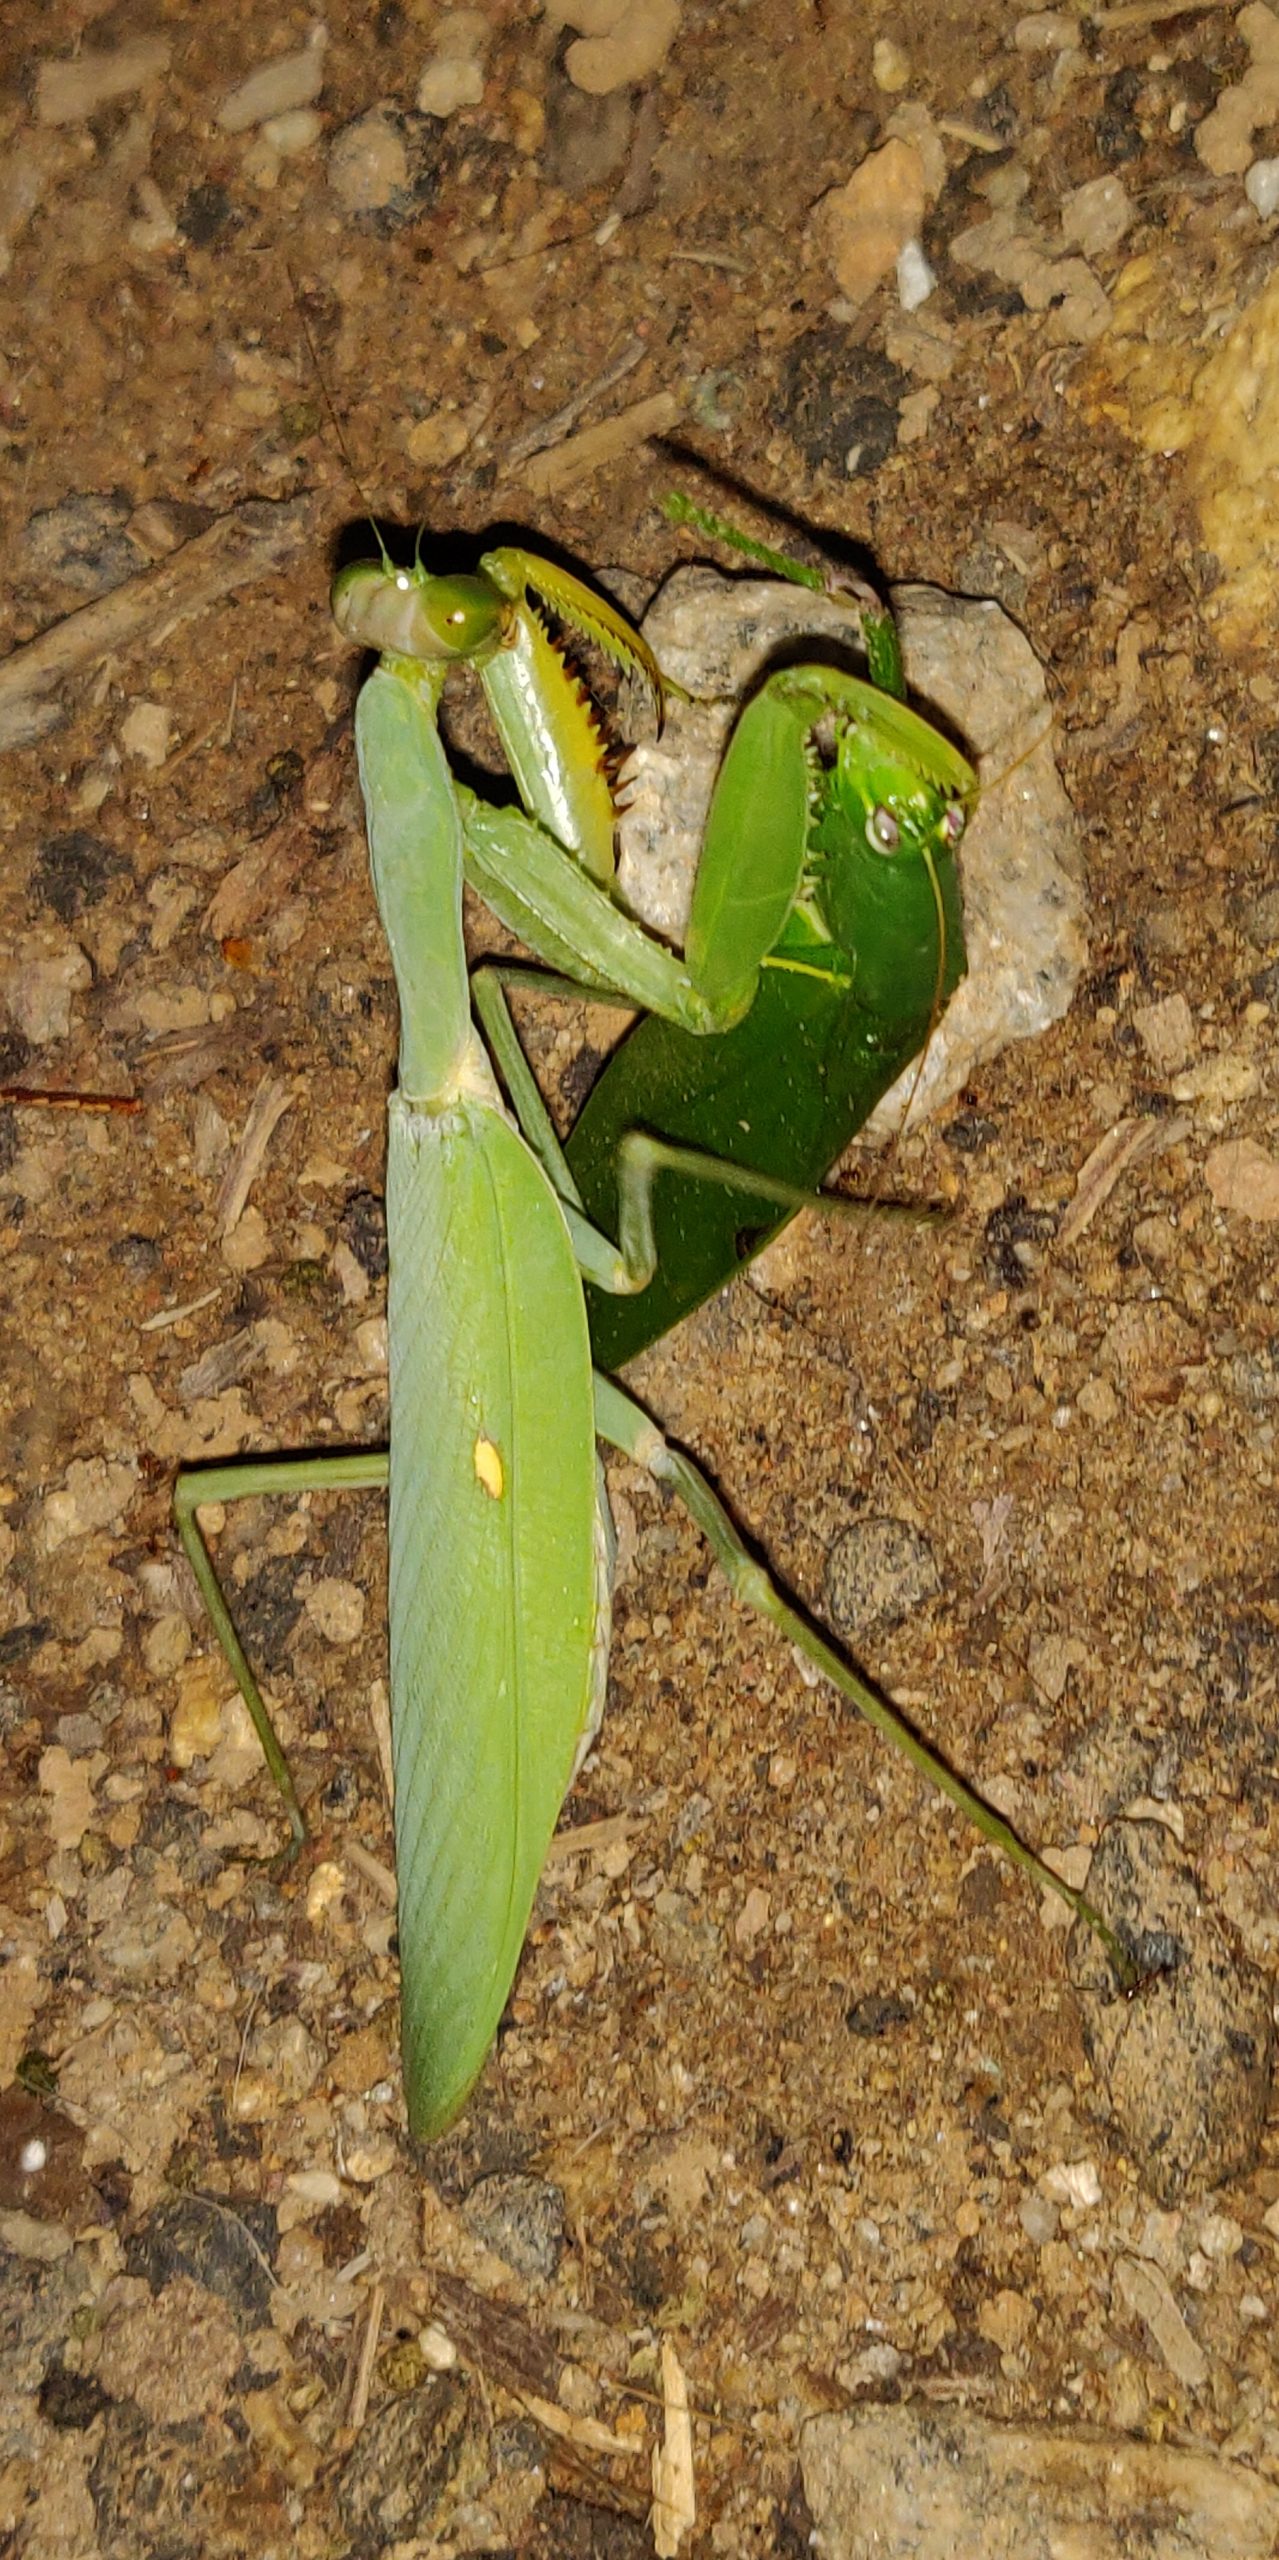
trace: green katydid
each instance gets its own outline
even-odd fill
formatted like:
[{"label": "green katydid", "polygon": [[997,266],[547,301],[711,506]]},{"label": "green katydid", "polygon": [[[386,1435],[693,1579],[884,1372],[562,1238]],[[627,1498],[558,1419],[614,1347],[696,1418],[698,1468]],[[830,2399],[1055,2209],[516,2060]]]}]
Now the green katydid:
[{"label": "green katydid", "polygon": [[[581,824],[573,753],[561,752],[562,691],[540,690],[561,838],[533,817],[486,811],[454,783],[435,717],[447,657],[483,653],[474,617],[522,619],[519,596],[382,568],[347,573],[334,594],[340,627],[384,652],[358,699],[356,726],[375,890],[396,973],[401,1017],[398,1086],[389,1103],[387,1206],[390,1259],[391,1452],[253,1462],[185,1473],[175,1495],[182,1538],[299,1836],[305,1826],[291,1777],[219,1589],[196,1517],[199,1506],[244,1494],[390,1482],[391,1685],[405,2076],[412,2130],[428,2138],[453,2119],[482,2065],[514,1975],[543,1858],[575,1767],[598,1718],[607,1663],[610,1532],[595,1443],[599,1435],[680,1493],[740,1596],[762,1611],[995,1842],[1101,1931],[1117,1967],[1123,1954],[1091,1908],[1056,1879],[785,1601],[747,1552],[708,1482],[618,1387],[593,1372],[581,1273],[603,1290],[642,1289],[653,1267],[652,1183],[659,1168],[727,1182],[775,1210],[798,1206],[803,1186],[730,1170],[632,1131],[623,1140],[619,1246],[587,1219],[492,985],[482,1009],[526,1137],[509,1116],[473,1022],[461,922],[461,877],[499,872],[493,904],[589,984],[634,994],[637,977],[686,1025],[740,1018],[803,890],[808,769],[802,746],[817,695],[795,697],[796,676],[763,689],[770,725],[727,759],[708,836],[710,886],[684,963],[647,940],[598,885],[590,843],[564,844]],[[784,732],[782,837],[782,884],[766,879],[764,827],[751,801],[759,741]],[[822,698],[888,741],[932,733],[890,701],[877,728],[866,688],[822,670]],[[748,916],[723,923],[734,838],[744,839]],[[933,760],[962,808],[970,777],[955,752],[934,739]],[[515,556],[513,579],[544,585],[545,565]],[[433,664],[420,644],[432,620],[445,627]],[[931,897],[933,984],[943,903]],[[802,978],[826,944],[814,931]],[[501,716],[521,733],[519,701]]]},{"label": "green katydid", "polygon": [[[805,567],[678,497],[664,511],[791,582],[840,594],[856,604],[872,685],[842,686],[830,668],[800,667],[771,679],[762,696],[783,717],[771,748],[793,770],[803,762],[808,782],[802,887],[769,951],[749,1014],[709,1041],[656,1014],[636,1024],[591,1092],[566,1145],[568,1159],[591,1216],[607,1227],[615,1219],[617,1150],[626,1129],[639,1124],[675,1143],[695,1143],[747,1168],[812,1186],[824,1179],[875,1106],[926,1044],[966,965],[954,854],[971,811],[975,779],[961,756],[908,708],[896,625],[869,588]],[[665,1185],[656,1202],[658,1270],[643,1296],[622,1300],[587,1290],[596,1359],[611,1370],[648,1346],[757,1253],[780,1222],[765,1201]],[[725,775],[741,766],[745,794],[756,785],[761,763],[750,734],[753,705],[729,747]],[[715,801],[718,828],[731,835],[732,807],[722,786]]]}]

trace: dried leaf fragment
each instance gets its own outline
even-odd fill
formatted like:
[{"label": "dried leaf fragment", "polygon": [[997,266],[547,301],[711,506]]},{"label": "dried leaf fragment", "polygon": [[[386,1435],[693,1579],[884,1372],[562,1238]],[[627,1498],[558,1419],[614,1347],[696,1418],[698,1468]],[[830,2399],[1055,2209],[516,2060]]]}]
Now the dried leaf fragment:
[{"label": "dried leaf fragment", "polygon": [[1075,1195],[1062,1217],[1056,1238],[1059,1251],[1079,1238],[1127,1169],[1177,1144],[1190,1134],[1191,1122],[1184,1118],[1166,1121],[1129,1118],[1114,1124],[1091,1151],[1077,1177]]}]

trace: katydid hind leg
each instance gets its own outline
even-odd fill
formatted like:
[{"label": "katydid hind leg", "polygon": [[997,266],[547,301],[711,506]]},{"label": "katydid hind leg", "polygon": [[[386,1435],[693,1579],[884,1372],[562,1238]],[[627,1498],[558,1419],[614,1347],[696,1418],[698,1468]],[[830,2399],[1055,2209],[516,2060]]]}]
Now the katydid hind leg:
[{"label": "katydid hind leg", "polygon": [[[605,1233],[621,1233],[620,1173],[624,1141],[634,1128],[810,1193],[817,1191],[863,1118],[917,1052],[928,1032],[928,989],[892,1026],[854,1006],[831,980],[765,970],[747,1022],[714,1040],[695,1040],[652,1018],[635,1027],[592,1091],[564,1150],[587,1215]],[[754,1258],[789,1215],[763,1194],[668,1179],[657,1187],[653,1209],[656,1269],[648,1289],[627,1300],[588,1286],[588,1306],[596,1365],[612,1372],[657,1340]]]},{"label": "katydid hind leg", "polygon": [[766,1217],[774,1223],[807,1207],[840,1219],[903,1214],[920,1224],[936,1215],[931,1208],[893,1201],[860,1202],[773,1177],[754,1163],[746,1166],[702,1148],[681,1147],[641,1129],[626,1130],[619,1141],[617,1164],[618,1245],[585,1218],[581,1198],[505,1000],[507,983],[540,986],[538,974],[493,963],[474,972],[472,998],[522,1134],[542,1164],[559,1197],[583,1277],[593,1291],[611,1297],[629,1297],[650,1289],[660,1266],[656,1228],[656,1187],[659,1174],[726,1195],[739,1222]]}]

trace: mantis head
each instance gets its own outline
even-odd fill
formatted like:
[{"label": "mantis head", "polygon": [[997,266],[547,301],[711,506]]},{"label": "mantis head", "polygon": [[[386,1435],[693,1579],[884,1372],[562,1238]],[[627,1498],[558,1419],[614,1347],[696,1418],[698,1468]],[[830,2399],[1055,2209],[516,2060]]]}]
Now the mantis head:
[{"label": "mantis head", "polygon": [[486,576],[431,576],[419,562],[411,570],[380,562],[360,562],[340,571],[331,590],[331,611],[339,629],[349,640],[377,651],[441,666],[464,660],[480,663],[502,644],[510,607]]}]

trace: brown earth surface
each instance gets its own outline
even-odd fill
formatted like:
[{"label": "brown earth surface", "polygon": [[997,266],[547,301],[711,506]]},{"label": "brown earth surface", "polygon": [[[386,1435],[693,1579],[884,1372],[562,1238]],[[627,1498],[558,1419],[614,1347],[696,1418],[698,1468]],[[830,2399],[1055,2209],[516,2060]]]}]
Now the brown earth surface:
[{"label": "brown earth surface", "polygon": [[[944,1231],[848,1235],[808,1223],[644,1364],[645,1401],[708,1468],[779,1575],[821,1615],[832,1551],[862,1519],[905,1521],[935,1569],[908,1615],[842,1631],[864,1665],[1032,1840],[1083,1859],[1109,1818],[1136,1806],[1174,1829],[1239,1962],[1275,1963],[1274,1488],[1278,685],[1273,669],[1272,222],[1233,167],[1195,135],[1251,58],[1229,10],[1107,9],[1020,21],[993,0],[797,10],[686,5],[662,61],[603,96],[574,86],[564,31],[528,7],[331,9],[313,104],[299,76],[276,128],[225,114],[239,82],[306,44],[306,11],[52,4],[4,35],[0,367],[7,775],[0,909],[0,1079],[137,1100],[132,1113],[0,1108],[0,1241],[8,1285],[0,1508],[0,2066],[0,2540],[19,2555],[643,2553],[667,2341],[689,2381],[697,2507],[684,2552],[803,2552],[798,2430],[811,2415],[899,2397],[1221,2451],[1277,2480],[1275,2135],[1227,2186],[1157,2202],[1094,2077],[1058,1921],[730,1600],[695,1531],[633,1468],[611,1470],[623,1544],[607,1719],[552,1858],[500,2042],[458,2131],[422,2160],[408,2148],[399,2075],[389,1818],[376,1733],[386,1682],[383,1503],[372,1494],[232,1510],[217,1552],[314,1821],[309,1846],[282,1870],[283,1818],[173,1540],[171,1480],[182,1459],[374,1441],[385,1426],[381,1187],[395,992],[366,877],[349,726],[358,668],[326,609],[333,560],[367,504],[458,560],[500,524],[647,591],[690,546],[658,512],[672,481],[784,540],[789,517],[861,545],[879,574],[1001,600],[1042,659],[1088,868],[1090,969],[1064,1022],[1006,1054],[896,1157],[897,1186],[953,1204]],[[858,282],[839,210],[822,209],[905,109],[935,289],[907,316],[892,280]],[[1064,1242],[1059,1225],[1094,1147],[1122,1121],[1176,1121]],[[561,1094],[579,1095],[608,1023],[569,1015],[536,1045]],[[1116,2275],[1134,2259],[1158,2268],[1197,2355]],[[239,1215],[223,1186],[259,1096],[269,1127]]]}]

